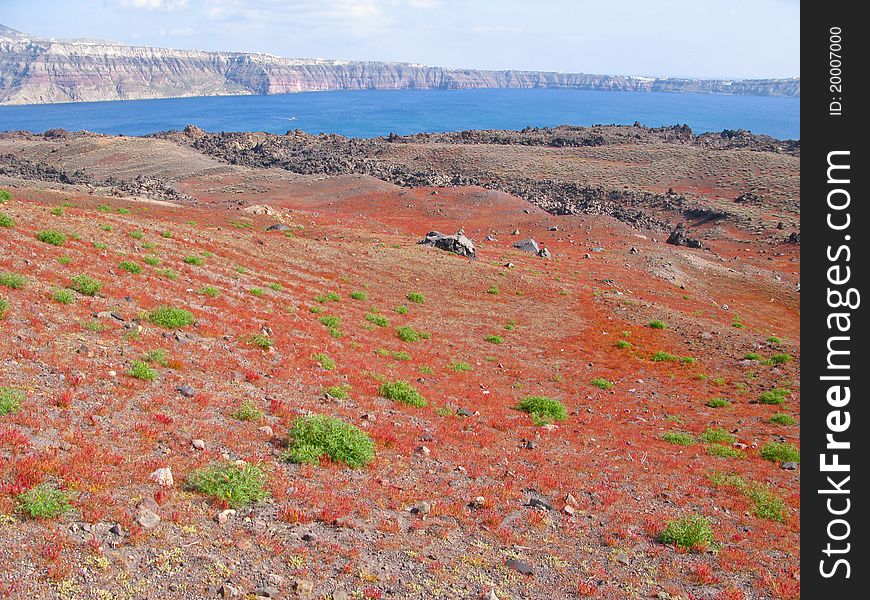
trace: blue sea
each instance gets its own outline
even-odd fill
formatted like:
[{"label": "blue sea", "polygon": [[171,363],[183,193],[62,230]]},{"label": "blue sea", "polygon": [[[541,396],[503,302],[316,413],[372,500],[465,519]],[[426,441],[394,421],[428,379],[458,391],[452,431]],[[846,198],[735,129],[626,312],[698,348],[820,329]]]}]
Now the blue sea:
[{"label": "blue sea", "polygon": [[295,128],[314,134],[324,132],[360,137],[476,129],[521,129],[527,126],[630,124],[636,122],[652,127],[687,124],[697,133],[730,129],[745,129],[783,139],[800,138],[800,98],[635,92],[613,92],[555,89],[481,89],[446,91],[337,91],[265,96],[230,96],[0,107],[0,130],[25,130],[40,132],[53,128],[90,131],[109,134],[142,135],[194,124],[208,131],[263,131],[282,134]]}]

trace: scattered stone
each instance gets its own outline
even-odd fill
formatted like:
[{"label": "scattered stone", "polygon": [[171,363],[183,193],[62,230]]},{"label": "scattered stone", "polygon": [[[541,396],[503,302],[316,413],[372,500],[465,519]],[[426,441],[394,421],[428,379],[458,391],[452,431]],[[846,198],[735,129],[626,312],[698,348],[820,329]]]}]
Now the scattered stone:
[{"label": "scattered stone", "polygon": [[420,514],[425,515],[431,513],[431,504],[424,501],[410,508],[409,511],[414,514]]},{"label": "scattered stone", "polygon": [[206,446],[206,444],[204,440],[200,439],[196,439],[192,440],[191,444],[195,449],[200,450],[204,450]]},{"label": "scattered stone", "polygon": [[280,590],[273,586],[268,586],[264,587],[254,588],[253,595],[262,598],[267,598],[274,599],[280,597]]},{"label": "scattered stone", "polygon": [[469,258],[475,258],[475,248],[473,242],[460,231],[453,235],[446,235],[436,231],[430,231],[423,240],[417,243],[431,246]]},{"label": "scattered stone", "polygon": [[123,537],[123,529],[119,523],[115,523],[110,529],[110,533],[111,533],[119,537]]},{"label": "scattered stone", "polygon": [[615,557],[615,560],[620,563],[626,565],[628,565],[630,561],[628,555],[624,552],[618,552]]},{"label": "scattered stone", "polygon": [[186,383],[182,385],[175,388],[183,397],[190,398],[195,397],[197,393],[196,390]]},{"label": "scattered stone", "polygon": [[263,426],[258,428],[258,432],[260,432],[269,437],[273,437],[274,433],[272,427],[268,426]]},{"label": "scattered stone", "polygon": [[226,524],[229,520],[237,514],[237,511],[233,509],[225,509],[216,514],[215,519],[218,524],[222,525]]},{"label": "scattered stone", "polygon": [[567,504],[563,507],[562,511],[566,514],[570,516],[572,516],[575,514],[576,510],[573,506]]},{"label": "scattered stone", "polygon": [[505,566],[523,575],[529,576],[533,575],[534,571],[532,566],[525,562],[517,559],[510,558],[505,561]]},{"label": "scattered stone", "polygon": [[689,238],[686,231],[686,227],[684,223],[679,223],[671,233],[665,243],[678,246],[684,246],[692,248],[702,248],[702,243],[698,240]]},{"label": "scattered stone", "polygon": [[172,487],[174,483],[171,467],[163,467],[156,470],[149,475],[149,479],[156,482],[159,485],[163,487]]},{"label": "scattered stone", "polygon": [[332,597],[331,595],[332,600],[350,600],[350,596],[344,589],[338,589],[333,592]]},{"label": "scattered stone", "polygon": [[431,454],[431,450],[426,446],[422,445],[417,448],[416,447],[416,452],[424,456],[428,456]]},{"label": "scattered stone", "polygon": [[578,503],[575,497],[570,493],[568,493],[565,498],[565,502],[568,504],[577,507]]},{"label": "scattered stone", "polygon": [[787,461],[789,462],[782,462],[780,466],[784,470],[796,470],[798,466],[798,462]]},{"label": "scattered stone", "polygon": [[518,235],[520,234],[520,230],[519,229],[515,229],[514,231],[513,229],[512,235]]},{"label": "scattered stone", "polygon": [[219,591],[220,595],[224,598],[233,598],[241,596],[241,593],[239,589],[229,584],[225,583],[221,587]]},{"label": "scattered stone", "polygon": [[312,532],[308,532],[304,534],[303,534],[301,538],[304,541],[309,542],[313,542],[317,540],[317,535]]},{"label": "scattered stone", "polygon": [[494,590],[490,590],[488,596],[487,594],[486,600],[499,600],[499,599]]},{"label": "scattered stone", "polygon": [[548,231],[550,231],[554,232],[558,231],[558,227],[556,226],[550,226],[548,229]]},{"label": "scattered stone", "polygon": [[549,503],[541,499],[533,497],[528,502],[527,506],[535,508],[542,508],[550,511],[554,510],[553,506]]},{"label": "scattered stone", "polygon": [[484,241],[489,242],[495,242],[498,240],[492,235],[487,235],[484,239]]},{"label": "scattered stone", "polygon": [[291,228],[287,225],[283,223],[276,223],[266,228],[266,231],[278,231],[280,232],[289,231]]},{"label": "scattered stone", "polygon": [[638,250],[635,246],[631,246],[629,252],[630,254],[634,255],[638,254],[639,251]]},{"label": "scattered stone", "polygon": [[[298,594],[309,594],[313,592],[314,588],[314,584],[312,581],[303,579],[296,579],[293,584],[293,590]],[[275,596],[269,596],[274,598]]]},{"label": "scattered stone", "polygon": [[507,264],[506,262],[504,266],[507,268],[514,268],[514,264],[512,262],[508,262]]},{"label": "scattered stone", "polygon": [[473,508],[482,508],[485,506],[486,502],[485,498],[483,496],[479,496],[475,498],[471,504]]},{"label": "scattered stone", "polygon": [[459,408],[456,412],[457,417],[458,416],[469,417],[473,416],[473,413],[463,408]]},{"label": "scattered stone", "polygon": [[547,248],[542,248],[537,254],[537,256],[547,259],[551,258],[551,254]]},{"label": "scattered stone", "polygon": [[532,238],[528,238],[514,243],[513,247],[526,252],[537,254],[540,252],[540,247],[536,241]]},{"label": "scattered stone", "polygon": [[593,247],[592,249],[591,247],[591,252],[596,253],[600,253],[604,251],[604,248],[602,247]]},{"label": "scattered stone", "polygon": [[[159,508],[154,500],[149,498],[142,501],[137,507],[135,518],[135,521],[144,529],[151,529],[155,527],[160,523],[161,519],[158,513],[159,512]],[[145,501],[150,499],[150,502]]]}]

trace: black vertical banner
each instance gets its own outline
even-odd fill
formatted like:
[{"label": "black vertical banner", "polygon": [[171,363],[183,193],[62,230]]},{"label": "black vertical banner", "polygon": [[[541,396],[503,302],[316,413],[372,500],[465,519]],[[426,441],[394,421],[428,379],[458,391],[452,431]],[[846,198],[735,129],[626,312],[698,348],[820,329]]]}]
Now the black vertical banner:
[{"label": "black vertical banner", "polygon": [[870,593],[870,565],[867,551],[870,532],[866,526],[870,480],[870,415],[868,411],[867,332],[865,315],[870,298],[866,283],[870,243],[865,197],[870,168],[868,163],[866,113],[870,106],[866,81],[870,51],[866,21],[859,16],[859,3],[805,3],[802,8],[801,45],[801,202],[802,222],[808,226],[801,234],[802,289],[801,348],[801,445],[803,454],[801,481],[801,580],[802,598],[865,599]]}]

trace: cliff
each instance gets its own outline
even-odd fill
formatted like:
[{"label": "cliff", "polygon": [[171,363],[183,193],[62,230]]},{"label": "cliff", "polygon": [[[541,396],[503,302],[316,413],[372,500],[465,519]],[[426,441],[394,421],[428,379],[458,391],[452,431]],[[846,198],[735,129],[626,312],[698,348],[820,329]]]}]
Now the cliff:
[{"label": "cliff", "polygon": [[61,41],[34,38],[0,25],[0,104],[22,104],[252,94],[277,94],[309,91],[387,89],[548,88],[570,88],[574,89],[800,96],[800,80],[706,80],[638,77],[526,71],[495,71],[439,68],[416,64],[283,58],[265,54],[197,51],[128,46],[106,41]]}]

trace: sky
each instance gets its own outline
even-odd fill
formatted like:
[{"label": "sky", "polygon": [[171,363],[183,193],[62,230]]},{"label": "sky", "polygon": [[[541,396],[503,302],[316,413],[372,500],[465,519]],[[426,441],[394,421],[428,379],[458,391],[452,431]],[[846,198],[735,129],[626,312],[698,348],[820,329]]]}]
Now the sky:
[{"label": "sky", "polygon": [[799,0],[411,0],[0,0],[0,24],[40,37],[109,39],[127,44],[190,49],[260,52],[289,57],[412,62],[454,68],[513,69],[629,75],[718,78],[799,77]]}]

